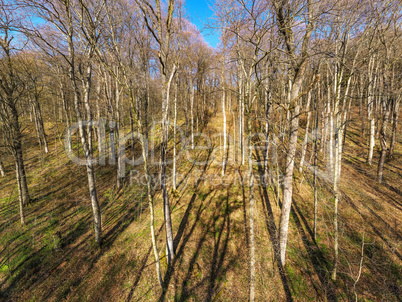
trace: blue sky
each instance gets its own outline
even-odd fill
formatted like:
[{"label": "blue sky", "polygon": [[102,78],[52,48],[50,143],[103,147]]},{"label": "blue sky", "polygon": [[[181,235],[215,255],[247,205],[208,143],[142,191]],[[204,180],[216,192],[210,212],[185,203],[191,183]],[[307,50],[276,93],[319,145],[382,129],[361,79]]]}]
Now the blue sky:
[{"label": "blue sky", "polygon": [[196,25],[201,32],[204,37],[205,41],[211,46],[215,48],[219,42],[219,32],[211,32],[211,30],[203,29],[204,25],[209,21],[210,21],[213,16],[213,12],[210,8],[213,4],[213,0],[186,0],[185,5],[186,10],[191,22]]}]

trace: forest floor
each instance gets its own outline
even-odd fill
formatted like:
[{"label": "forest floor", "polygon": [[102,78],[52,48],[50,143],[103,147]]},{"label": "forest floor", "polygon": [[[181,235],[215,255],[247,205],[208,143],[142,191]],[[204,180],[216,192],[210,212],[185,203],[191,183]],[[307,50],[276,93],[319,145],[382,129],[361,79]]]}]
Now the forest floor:
[{"label": "forest floor", "polygon": [[[33,201],[26,209],[26,227],[20,225],[17,187],[11,157],[5,161],[7,176],[0,179],[0,301],[247,301],[249,294],[249,199],[247,159],[245,165],[233,164],[233,154],[229,154],[229,162],[222,182],[220,154],[210,150],[189,150],[189,155],[198,159],[209,159],[207,164],[194,164],[183,155],[178,163],[178,189],[170,194],[176,255],[171,268],[167,269],[165,254],[165,237],[160,190],[155,195],[157,242],[161,257],[162,271],[168,289],[164,294],[158,285],[150,236],[150,220],[144,187],[136,181],[128,182],[122,190],[115,190],[116,169],[113,165],[97,166],[96,171],[98,192],[101,205],[104,242],[101,249],[95,244],[85,167],[75,165],[67,158],[56,126],[46,122],[50,153],[45,155],[40,152],[34,131],[24,130],[25,159],[30,192]],[[385,163],[385,183],[381,185],[376,182],[376,160],[371,167],[365,163],[366,143],[361,138],[357,118],[348,127],[342,167],[340,210],[340,243],[338,277],[336,281],[330,279],[333,263],[333,196],[330,183],[324,178],[319,178],[317,241],[313,240],[314,201],[312,187],[312,174],[306,167],[303,173],[296,167],[286,266],[284,271],[279,268],[275,255],[280,212],[275,185],[263,186],[259,180],[261,173],[255,166],[255,175],[256,301],[351,301],[357,297],[361,301],[402,301],[402,194],[400,185],[402,172],[402,150],[399,136],[394,159]],[[210,120],[203,130],[204,135],[213,136],[216,150],[220,143],[221,116],[217,115]],[[320,158],[320,169],[325,170],[324,158]],[[233,131],[232,120],[228,128]],[[307,163],[312,158],[308,152]],[[138,176],[142,167],[134,175]]]}]

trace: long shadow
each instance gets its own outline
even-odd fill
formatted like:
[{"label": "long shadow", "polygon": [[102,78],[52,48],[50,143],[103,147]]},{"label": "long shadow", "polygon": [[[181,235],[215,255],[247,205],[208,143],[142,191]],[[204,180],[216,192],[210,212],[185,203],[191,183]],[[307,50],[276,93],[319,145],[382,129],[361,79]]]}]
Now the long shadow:
[{"label": "long shadow", "polygon": [[[203,200],[200,204],[196,213],[196,216],[191,228],[188,232],[184,237],[183,241],[174,258],[171,266],[167,268],[164,279],[165,287],[169,285],[174,273],[176,264],[182,256],[184,252],[184,248],[191,237],[193,233],[201,218],[202,214],[207,207],[208,206],[204,204],[205,200]],[[195,264],[196,259],[201,246],[203,242],[206,238],[206,234],[204,234],[197,247],[195,254],[190,262],[190,266],[189,271],[190,272]],[[167,291],[163,291],[161,295],[158,300],[160,301],[164,301],[166,297]],[[210,202],[211,201],[215,194],[210,198]],[[191,276],[187,276],[186,280]],[[176,242],[178,241],[176,238]],[[182,281],[185,282],[187,281]]]},{"label": "long shadow", "polygon": [[[364,252],[365,261],[364,264],[366,270],[370,270],[370,276],[376,276],[377,278],[367,280],[366,282],[370,283],[371,290],[376,291],[377,297],[385,297],[386,294],[390,293],[399,301],[401,301],[401,288],[397,284],[397,280],[401,280],[402,276],[402,273],[399,265],[394,263],[395,261],[388,256],[384,248],[386,246],[388,247],[388,251],[392,253],[402,260],[402,256],[389,242],[383,235],[381,231],[376,228],[370,220],[369,215],[365,215],[359,211],[359,209],[349,196],[344,193],[343,197],[347,204],[361,216],[374,232],[385,244],[381,244],[375,240],[366,244]],[[360,245],[362,239],[358,238],[353,234],[346,234],[351,240]],[[345,285],[345,287],[350,288],[350,283],[349,285]],[[381,278],[381,283],[377,283]],[[385,266],[389,269],[384,269]]]},{"label": "long shadow", "polygon": [[293,200],[291,209],[291,213],[296,225],[311,262],[324,290],[326,297],[328,301],[337,301],[336,293],[332,283],[330,280],[328,272],[330,271],[330,266],[328,262],[325,258],[321,251],[315,243],[310,228],[309,234],[311,239],[309,240],[307,235],[300,220],[302,219],[306,228],[309,229],[307,222],[296,202]]},{"label": "long shadow", "polygon": [[103,237],[101,253],[98,255],[100,256],[106,251],[110,248],[113,243],[117,238],[145,209],[145,207],[141,207],[140,204],[136,203],[135,206],[128,209],[126,208],[127,213],[121,217],[117,223],[106,233],[105,233]]},{"label": "long shadow", "polygon": [[[225,258],[226,253],[230,235],[230,221],[229,198],[229,190],[227,190],[227,195],[225,211],[224,219],[220,228],[218,239],[214,243],[214,248],[212,261],[210,271],[208,290],[207,301],[211,301],[213,295],[216,291],[216,279],[219,277],[221,269],[223,268],[223,262]],[[223,244],[222,250],[220,252],[220,245],[223,233],[226,223],[226,235]],[[215,220],[213,226],[215,229]]]},{"label": "long shadow", "polygon": [[[174,245],[176,250],[180,246],[176,253],[171,266],[168,267],[164,277],[165,287],[168,287],[176,269],[177,270],[176,266],[181,264],[181,256],[183,255],[184,249],[188,241],[191,237],[201,217],[201,215],[205,209],[204,201],[211,193],[215,192],[214,197],[217,191],[211,190],[208,193],[203,195],[203,199],[196,213],[196,217],[192,226],[188,232],[184,237],[183,241],[181,242],[184,232],[187,228],[189,216],[194,205],[198,193],[193,194],[181,221],[178,231],[174,239]],[[200,241],[197,249],[190,263],[188,271],[188,277],[184,279],[182,286],[182,292],[181,296],[183,298],[188,296],[187,290],[187,282],[189,277],[193,271],[199,251],[209,231],[205,232]],[[193,186],[196,191],[202,182],[205,174],[209,166],[211,154],[213,153],[213,149],[209,151],[207,159],[202,172],[198,179]],[[164,301],[166,297],[166,291],[163,291],[158,301]],[[218,261],[215,259],[219,264],[221,266],[223,258]],[[215,276],[218,272],[218,271],[215,272]],[[214,199],[212,196],[210,200]],[[219,219],[219,215],[218,217],[215,219]],[[227,240],[229,238],[227,234]]]},{"label": "long shadow", "polygon": [[[13,279],[4,291],[9,294],[17,284],[22,282],[26,283],[25,287],[28,287],[39,281],[37,280],[43,280],[47,273],[40,272],[41,267],[43,267],[49,255],[49,251],[45,245],[37,251],[30,254],[26,259],[13,269],[7,278],[3,282],[0,287],[4,285],[11,277]],[[88,214],[81,219],[79,224],[70,232],[71,236],[67,236],[63,238],[60,243],[61,247],[64,245],[70,244],[74,239],[88,231],[87,222],[92,215]],[[20,252],[20,249],[24,250],[30,247],[31,242],[26,242],[16,247],[12,250],[7,251],[9,259]],[[38,271],[30,280],[30,284],[26,281],[20,281],[26,279],[27,272],[32,270]],[[64,206],[61,204],[53,210],[61,213]],[[24,235],[29,230],[24,230],[18,237],[14,237],[15,240]],[[43,216],[49,216],[47,212],[36,218],[40,218]],[[18,270],[19,272],[17,275],[13,276]],[[47,232],[48,228],[42,231]],[[5,248],[2,252],[6,252]],[[30,223],[28,220],[28,226]],[[59,263],[61,263],[61,259]]]},{"label": "long shadow", "polygon": [[[180,287],[181,291],[176,299],[179,301],[185,301],[192,296],[194,290],[204,285],[207,285],[207,297],[206,301],[213,301],[212,296],[218,291],[216,281],[225,274],[230,267],[236,260],[236,256],[232,256],[225,267],[223,264],[225,259],[229,258],[230,254],[227,250],[230,233],[230,210],[228,202],[226,202],[225,214],[222,216],[220,212],[214,214],[212,218],[203,226],[203,232],[199,240],[195,251],[190,260],[186,275],[184,278]],[[213,228],[214,232],[214,247],[210,264],[210,267],[207,274],[197,283],[190,288],[190,282],[195,271],[201,270],[197,260],[202,248]],[[223,220],[217,232],[216,227],[218,222],[223,216]],[[224,239],[222,239],[223,234],[226,230],[226,234]],[[161,297],[160,301],[163,301],[164,297]],[[217,210],[221,207],[217,205]],[[216,233],[218,233],[218,238],[216,238]],[[195,228],[195,223],[192,227]],[[199,273],[203,276],[202,272]]]},{"label": "long shadow", "polygon": [[61,191],[65,189],[65,187],[61,187],[61,186],[55,189],[54,186],[48,186],[49,188],[53,188],[53,190],[45,190],[48,188],[42,188],[41,191],[46,191],[46,193],[39,196],[37,196],[31,199],[30,204],[34,204],[42,201],[48,199],[46,198],[50,197],[56,193]]},{"label": "long shadow", "polygon": [[387,187],[390,191],[392,191],[402,197],[402,191],[401,191],[398,189],[390,185],[386,182],[383,182],[382,184]]},{"label": "long shadow", "polygon": [[[174,249],[175,251],[180,241],[188,221],[189,216],[193,206],[195,200],[196,200],[197,195],[198,194],[194,193],[191,198],[184,215],[182,219],[176,235],[174,239]],[[204,165],[203,170],[201,174],[198,179],[194,185],[194,190],[197,190],[199,186],[202,181],[205,174],[209,165],[209,159],[212,153],[211,151],[208,155],[208,159],[206,164]],[[214,191],[212,190],[205,195],[204,194],[204,199],[211,193]]]},{"label": "long shadow", "polygon": [[[271,240],[274,253],[275,261],[277,265],[282,283],[285,293],[287,301],[293,301],[293,299],[287,278],[285,272],[284,268],[281,262],[280,254],[279,243],[277,236],[278,230],[275,223],[273,211],[271,205],[266,187],[267,186],[261,185],[258,186],[263,205],[266,223],[268,232]],[[259,166],[258,174],[260,179],[260,183],[263,184],[265,183],[264,176],[264,171]],[[257,148],[256,151],[257,160],[260,160],[261,156],[260,158]]]},{"label": "long shadow", "polygon": [[[176,235],[174,239],[174,250],[176,251],[177,248],[180,242],[188,223],[189,216],[192,209],[197,196],[196,192],[192,196],[181,221]],[[211,194],[214,191],[212,190],[205,195],[204,196],[206,197]],[[183,248],[183,243],[182,246]]]},{"label": "long shadow", "polygon": [[[207,158],[205,161],[206,162],[203,166],[203,170],[201,174],[201,176],[203,176],[205,174],[208,167],[211,163],[210,164],[210,159],[214,149],[214,146],[212,146],[208,153]],[[196,160],[193,160],[193,163],[191,167],[187,172],[181,181],[178,183],[177,188],[178,188],[188,179],[191,174],[192,171],[196,165]],[[194,185],[195,190],[199,185],[203,179],[202,177],[201,177],[199,177]],[[197,154],[197,158],[196,159],[198,160],[200,156],[201,156],[203,151],[202,150]]]},{"label": "long shadow", "polygon": [[[8,279],[12,276],[19,270],[20,270],[18,274],[14,277],[10,283],[3,291],[3,296],[0,297],[8,298],[12,296],[12,291],[16,284],[21,282],[22,278],[25,286],[29,282],[25,279],[23,279],[27,274],[34,273],[38,273],[39,269],[38,269],[41,263],[39,254],[46,248],[42,247],[40,250],[35,253],[32,253],[27,257],[17,266],[10,272],[10,276],[3,281],[0,285],[0,289],[6,283]],[[25,248],[21,244],[21,248]]]},{"label": "long shadow", "polygon": [[[96,264],[100,260],[103,255],[109,251],[113,244],[116,240],[130,225],[141,213],[145,208],[140,207],[139,202],[128,208],[128,203],[127,202],[123,210],[124,214],[119,219],[111,229],[103,235],[103,239],[101,248],[96,250],[88,260],[90,264],[87,270],[88,275],[90,275]],[[134,289],[138,284],[140,277],[149,255],[151,250],[151,247],[148,252],[144,258],[141,262],[141,268],[138,273],[132,289],[134,292]],[[79,287],[83,280],[77,280],[74,284],[75,289]],[[71,235],[72,240],[78,237]],[[162,227],[161,227],[158,233],[161,231]],[[86,245],[84,248],[87,249]],[[137,210],[140,209],[140,212]]]},{"label": "long shadow", "polygon": [[[142,273],[145,268],[150,254],[152,250],[152,244],[144,256],[141,261],[141,265],[139,269],[133,284],[127,297],[125,301],[127,302],[131,301],[133,295],[138,285],[142,275]],[[162,229],[161,227],[160,231]],[[162,226],[163,228],[163,225]]]},{"label": "long shadow", "polygon": [[343,192],[342,195],[345,200],[370,226],[372,229],[381,239],[390,249],[402,262],[402,256],[389,242],[383,235],[373,224],[368,218],[367,220],[367,216],[360,212],[357,206],[347,194]]},{"label": "long shadow", "polygon": [[[382,217],[377,214],[377,212],[372,209],[364,202],[360,203],[374,216],[385,225],[387,229],[391,230],[399,239],[402,239],[402,237],[397,230],[391,227]],[[380,194],[384,195],[394,202],[396,203],[394,204],[393,204],[388,200],[384,198],[382,200],[397,208],[397,209],[402,211],[402,203],[401,203],[396,200],[391,196],[382,190],[380,190],[374,186],[370,188],[372,188]],[[348,164],[357,170],[361,170],[361,168],[355,163],[349,160],[346,160]],[[398,194],[400,194],[399,190],[393,190],[393,187],[392,187],[385,183],[383,183],[384,186]],[[345,192],[343,192],[343,196],[344,194],[351,202],[351,200]],[[368,177],[372,178],[375,182],[376,180],[373,176],[368,175]]]},{"label": "long shadow", "polygon": [[[105,234],[103,243],[102,248],[98,255],[94,258],[88,271],[91,271],[94,265],[98,260],[111,246],[121,232],[133,222],[135,218],[130,214],[136,212],[135,209],[130,209],[129,213],[123,216],[123,218],[110,230]],[[176,249],[182,237],[187,224],[190,213],[196,198],[196,194],[194,194],[187,208],[178,230],[178,232],[174,240],[174,245]],[[145,267],[147,259],[152,247],[151,247],[147,255],[142,262],[142,267],[139,272],[127,298],[127,301],[132,300],[131,299],[138,284],[143,270]],[[209,158],[212,152],[211,150],[208,154],[207,163],[204,167],[203,171],[200,177],[194,185],[194,189],[196,189],[200,183],[203,175],[206,171],[208,166]],[[174,266],[175,260],[174,260],[173,265],[167,269],[167,276],[165,276],[165,283],[168,284],[170,279],[169,274],[173,273],[172,267]],[[186,239],[181,245],[181,249],[174,259],[178,258],[181,253],[186,242]],[[190,171],[183,180],[178,184],[180,185],[189,175]],[[163,224],[162,226],[158,233],[163,229]],[[191,171],[195,165],[193,164]]]},{"label": "long shadow", "polygon": [[[51,276],[66,259],[70,255],[81,249],[83,253],[87,255],[86,261],[90,263],[88,270],[89,274],[103,254],[108,251],[118,237],[138,216],[138,204],[129,207],[128,202],[124,209],[124,213],[110,230],[103,235],[103,244],[100,250],[85,243],[91,242],[93,235],[90,231],[92,227],[92,212],[88,211],[74,226],[67,234],[63,234],[60,239],[60,249],[57,253],[60,257],[49,257],[49,248],[45,246],[29,255],[14,271],[19,271],[17,275],[13,273],[9,274],[13,278],[4,291],[6,295],[11,295],[16,286],[22,286],[27,290],[33,286],[42,283]],[[74,246],[74,243],[86,233],[89,233],[86,239],[81,241],[79,244]],[[55,293],[48,289],[43,295],[43,297],[49,297]],[[77,287],[82,283],[83,279],[79,279],[74,282],[73,287]],[[64,296],[68,294],[68,291],[61,294]],[[62,216],[56,215],[62,220]],[[83,260],[79,258],[77,261]]]},{"label": "long shadow", "polygon": [[[389,194],[383,190],[379,190],[374,186],[371,188],[375,190],[379,193],[387,197],[387,199],[382,199],[391,205],[402,211],[402,203]],[[344,159],[344,162],[354,169],[358,172],[364,175],[369,178],[375,182],[377,182],[377,180],[374,175],[370,175],[370,173],[366,171],[362,168],[356,163],[349,159]],[[384,186],[390,190],[398,194],[400,194],[399,190],[394,190],[395,188],[386,183],[383,183]]]},{"label": "long shadow", "polygon": [[249,230],[247,222],[247,218],[246,201],[246,195],[245,190],[244,179],[243,177],[240,169],[237,170],[237,171],[240,177],[242,189],[242,200],[243,200],[242,204],[243,216],[244,226],[244,230],[246,245],[247,250],[249,250],[249,235],[248,237]]},{"label": "long shadow", "polygon": [[[186,277],[183,280],[181,287],[181,298],[183,299],[189,296],[189,292],[187,290],[187,286],[190,279],[193,273],[195,265],[199,268],[199,264],[196,261],[202,246],[207,237],[207,232],[205,232],[198,243],[196,251],[190,261],[189,266]],[[179,258],[184,252],[184,248],[186,243],[188,242],[192,235],[201,218],[202,213],[207,207],[207,205],[203,205],[203,203],[201,203],[198,209],[195,220],[189,232],[185,237],[178,253]],[[163,294],[158,301],[164,301],[165,297]],[[176,285],[176,291],[177,289],[177,283]],[[215,194],[210,200],[211,201]]]},{"label": "long shadow", "polygon": [[[176,253],[171,265],[168,267],[164,277],[165,288],[167,288],[174,273],[175,269],[175,265],[180,257],[183,251],[186,244],[194,230],[201,216],[202,210],[203,212],[202,203],[199,207],[195,221],[191,229],[189,234],[186,235],[184,240],[180,247],[180,250]],[[177,248],[185,231],[188,220],[190,214],[197,196],[197,193],[194,193],[191,198],[184,215],[182,219],[177,233],[174,239],[174,250],[176,251]],[[194,189],[197,190],[203,179],[203,177],[206,172],[209,165],[209,159],[213,151],[210,151],[208,155],[208,159],[203,169],[202,173],[194,185]],[[164,300],[166,295],[166,291],[163,291],[159,299],[160,301]],[[204,199],[214,191],[212,190],[206,194]]]}]

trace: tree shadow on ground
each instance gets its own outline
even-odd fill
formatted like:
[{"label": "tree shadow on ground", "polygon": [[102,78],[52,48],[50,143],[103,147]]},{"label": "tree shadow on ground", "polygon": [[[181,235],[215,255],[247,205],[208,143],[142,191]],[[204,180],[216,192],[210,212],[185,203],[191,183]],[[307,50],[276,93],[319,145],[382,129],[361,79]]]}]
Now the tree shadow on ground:
[{"label": "tree shadow on ground", "polygon": [[[274,215],[268,193],[266,185],[266,180],[264,176],[264,172],[261,166],[259,165],[258,173],[260,181],[258,187],[263,207],[267,229],[269,234],[273,249],[275,258],[274,261],[277,265],[280,276],[287,301],[293,301],[293,299],[288,280],[283,266],[280,259],[280,254],[278,236],[278,230],[274,219]],[[261,157],[258,152],[258,148],[255,149],[256,153],[255,153],[258,162],[261,162]]]},{"label": "tree shadow on ground", "polygon": [[[19,289],[24,288],[25,292],[34,287],[42,286],[41,299],[45,300],[53,296],[63,299],[69,294],[71,289],[79,287],[84,280],[81,274],[68,281],[69,287],[64,289],[56,285],[62,279],[66,277],[68,271],[76,264],[70,263],[70,259],[74,258],[74,262],[88,265],[86,271],[90,274],[98,260],[108,251],[118,237],[144,210],[139,203],[130,202],[131,198],[119,206],[119,211],[114,211],[112,207],[102,207],[102,214],[114,216],[108,230],[103,226],[104,231],[102,247],[100,248],[94,243],[92,227],[93,223],[92,209],[90,205],[81,202],[71,203],[61,202],[53,208],[51,214],[42,211],[47,199],[40,198],[38,202],[30,206],[31,212],[40,214],[34,218],[32,214],[28,216],[27,226],[21,233],[22,237],[31,237],[37,234],[41,240],[35,244],[40,244],[40,248],[34,248],[32,240],[25,240],[12,250],[8,250],[7,253],[14,253],[7,258],[24,258],[19,264],[12,269],[1,285],[4,296],[10,298],[18,294]],[[53,192],[59,192],[57,188],[46,196],[52,197]],[[7,287],[3,288],[6,283]]]},{"label": "tree shadow on ground", "polygon": [[[321,294],[325,293],[327,301],[337,301],[336,291],[330,277],[331,266],[320,249],[314,241],[313,233],[306,219],[300,209],[295,199],[293,199],[291,210],[291,214],[295,222],[298,231],[302,240],[307,253],[321,284]],[[304,229],[306,229],[309,235],[308,237]]]}]

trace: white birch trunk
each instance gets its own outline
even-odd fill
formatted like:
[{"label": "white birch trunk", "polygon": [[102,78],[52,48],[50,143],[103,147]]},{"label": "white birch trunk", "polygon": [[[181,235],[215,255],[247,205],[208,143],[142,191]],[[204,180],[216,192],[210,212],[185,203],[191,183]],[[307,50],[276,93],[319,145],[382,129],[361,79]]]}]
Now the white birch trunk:
[{"label": "white birch trunk", "polygon": [[300,163],[299,172],[302,173],[303,169],[304,162],[307,148],[309,132],[309,128],[311,115],[310,109],[311,93],[309,90],[307,97],[307,101],[306,110],[308,112],[307,115],[307,122],[306,126],[305,135],[302,146],[302,151]]},{"label": "white birch trunk", "polygon": [[173,169],[172,173],[173,173],[172,177],[173,177],[172,181],[172,185],[174,192],[177,188],[176,187],[176,151],[177,153],[176,147],[177,149],[176,142],[176,134],[177,128],[176,130],[177,124],[177,84],[175,85],[174,100],[174,116],[173,143]]}]

